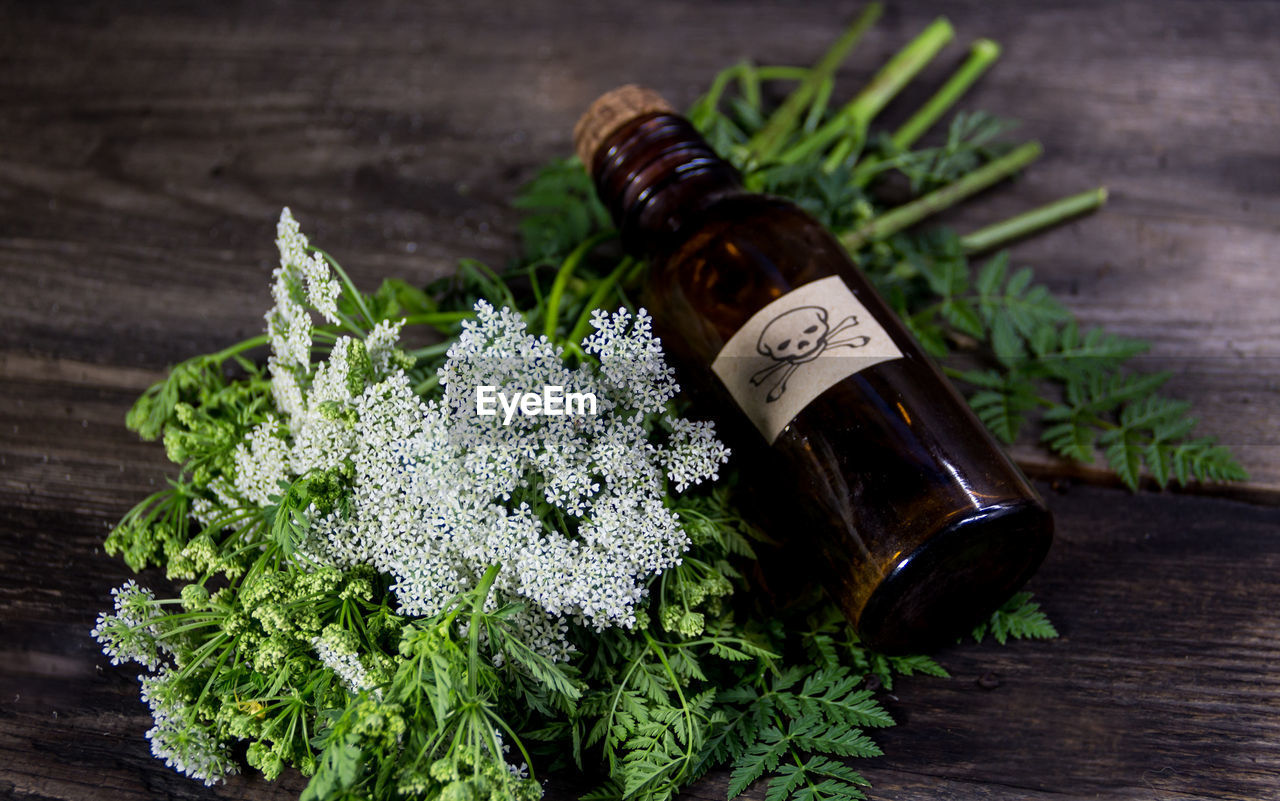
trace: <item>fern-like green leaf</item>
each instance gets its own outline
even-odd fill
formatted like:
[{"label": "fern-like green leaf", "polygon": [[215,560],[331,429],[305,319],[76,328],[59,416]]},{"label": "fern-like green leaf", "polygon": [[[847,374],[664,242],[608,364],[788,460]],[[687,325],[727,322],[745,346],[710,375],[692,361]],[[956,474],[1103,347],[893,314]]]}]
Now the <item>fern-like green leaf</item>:
[{"label": "fern-like green leaf", "polygon": [[1002,646],[1009,639],[1056,639],[1060,634],[1041,610],[1039,604],[1032,601],[1032,595],[1026,591],[1014,595],[992,614],[988,620],[976,627],[973,633],[974,639],[981,642],[989,632]]},{"label": "fern-like green leaf", "polygon": [[894,671],[905,676],[920,674],[946,678],[950,675],[945,669],[932,658],[926,655],[909,655],[907,656],[889,656],[888,660]]},{"label": "fern-like green leaf", "polygon": [[771,781],[766,796],[766,801],[786,801],[790,799],[835,799],[839,801],[859,800],[865,798],[862,788],[869,787],[870,783],[856,771],[844,764],[819,755],[813,755],[798,764],[787,764],[780,767]]},{"label": "fern-like green leaf", "polygon": [[761,732],[758,740],[748,751],[735,760],[728,789],[728,798],[732,799],[741,794],[767,771],[772,773],[777,767],[780,759],[788,751],[789,741],[777,727],[771,726]]},{"label": "fern-like green leaf", "polygon": [[978,372],[972,371],[963,374],[961,378],[988,388],[975,393],[969,398],[969,403],[983,423],[1002,440],[1011,444],[1016,440],[1027,419],[1026,413],[1039,405],[1034,385],[1024,377],[1016,373],[1000,374],[994,371]]},{"label": "fern-like green leaf", "polygon": [[1215,444],[1209,437],[1189,441],[1171,449],[1169,456],[1173,475],[1184,486],[1192,480],[1235,481],[1243,481],[1248,479],[1248,474],[1238,462],[1228,449]]},{"label": "fern-like green leaf", "polygon": [[1098,433],[1087,420],[1081,418],[1074,409],[1067,407],[1054,407],[1044,414],[1045,420],[1063,420],[1047,427],[1041,434],[1041,439],[1055,452],[1067,458],[1086,463],[1092,462],[1094,458],[1094,445]]},{"label": "fern-like green leaf", "polygon": [[1146,351],[1149,346],[1144,342],[1123,338],[1093,327],[1081,333],[1077,325],[1072,322],[1063,326],[1056,339],[1047,343],[1050,347],[1037,343],[1042,349],[1035,352],[1036,366],[1050,376],[1064,381],[1085,380],[1091,374],[1117,369],[1126,360]]},{"label": "fern-like green leaf", "polygon": [[831,724],[870,727],[885,727],[894,725],[892,718],[874,699],[871,690],[859,689],[862,677],[851,673],[846,667],[829,670],[819,670],[808,676],[799,692],[779,694],[779,701],[786,713],[794,719],[819,717]]},{"label": "fern-like green leaf", "polygon": [[786,738],[798,749],[804,751],[831,754],[847,757],[867,757],[880,756],[882,752],[877,744],[859,729],[847,724],[838,724],[832,725],[820,719],[792,720]]}]

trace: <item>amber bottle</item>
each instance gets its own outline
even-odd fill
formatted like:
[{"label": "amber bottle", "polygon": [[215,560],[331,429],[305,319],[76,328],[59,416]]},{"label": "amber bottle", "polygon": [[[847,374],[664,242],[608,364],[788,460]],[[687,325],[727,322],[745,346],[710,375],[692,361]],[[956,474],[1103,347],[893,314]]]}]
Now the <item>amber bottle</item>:
[{"label": "amber bottle", "polygon": [[735,170],[713,152],[693,127],[650,91],[630,85],[599,98],[575,128],[575,141],[628,251],[650,261],[645,304],[686,388],[719,421],[722,435],[740,457],[750,498],[770,519],[769,534],[784,543],[791,560],[821,579],[866,642],[887,651],[927,648],[961,634],[1010,596],[1040,566],[1052,539],[1052,518],[1037,494],[845,253],[841,244],[805,211],[782,199],[746,192]]}]

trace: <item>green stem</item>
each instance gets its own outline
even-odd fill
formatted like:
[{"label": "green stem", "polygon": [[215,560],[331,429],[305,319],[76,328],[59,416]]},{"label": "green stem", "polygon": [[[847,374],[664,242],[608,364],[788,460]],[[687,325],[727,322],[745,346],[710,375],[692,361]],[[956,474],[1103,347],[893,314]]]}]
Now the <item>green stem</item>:
[{"label": "green stem", "polygon": [[850,117],[865,126],[915,77],[954,36],[954,30],[946,18],[940,17],[935,20],[905,48],[888,61],[871,81],[848,106]]},{"label": "green stem", "polygon": [[752,138],[747,147],[753,160],[768,160],[774,156],[792,130],[803,109],[815,96],[823,84],[831,78],[839,66],[868,29],[876,22],[882,11],[882,5],[877,2],[870,4],[844,32],[813,67],[802,81],[774,112],[760,131]]},{"label": "green stem", "polygon": [[408,351],[406,355],[416,359],[423,358],[427,358],[444,354],[453,344],[452,340],[438,343],[418,349],[412,351]]},{"label": "green stem", "polygon": [[648,261],[641,259],[635,261],[629,271],[624,274],[620,280],[620,284],[625,288],[634,288],[636,283],[640,278],[648,267]]},{"label": "green stem", "polygon": [[785,81],[790,80],[803,81],[809,74],[809,69],[802,67],[779,65],[753,67],[757,80],[764,81],[780,80]]},{"label": "green stem", "polygon": [[422,396],[439,385],[439,378],[437,374],[432,374],[412,388],[415,395]]},{"label": "green stem", "polygon": [[250,349],[267,345],[269,342],[269,337],[264,334],[237,343],[223,350],[205,357],[199,357],[210,359],[215,362],[220,363],[233,356]]},{"label": "green stem", "polygon": [[1097,209],[1105,203],[1108,195],[1106,187],[1100,187],[1066,197],[980,229],[962,237],[961,242],[966,254],[976,254],[992,250],[1048,227],[1061,223],[1071,218]]},{"label": "green stem", "polygon": [[473,312],[455,311],[457,312],[433,312],[404,316],[404,325],[429,325],[438,329],[443,326],[471,319],[475,316]]},{"label": "green stem", "polygon": [[850,251],[855,251],[866,243],[886,238],[983,190],[1015,173],[1039,157],[1043,150],[1038,142],[1029,142],[998,159],[994,160],[948,185],[895,208],[884,214],[871,220],[842,237],[842,241]]},{"label": "green stem", "polygon": [[[748,62],[742,62],[720,72],[713,81],[709,90],[691,106],[686,116],[699,129],[705,128],[718,105],[730,81],[737,79],[744,88],[751,82],[757,83],[768,80],[791,80],[802,81],[810,71],[806,68],[792,66],[776,65],[756,67]],[[748,72],[752,74],[751,80],[743,75]]]},{"label": "green stem", "polygon": [[476,609],[482,608],[484,602],[487,598],[490,590],[501,568],[501,564],[496,563],[487,567],[476,587],[474,591],[477,597],[477,604]]},{"label": "green stem", "polygon": [[547,302],[544,332],[548,339],[554,339],[558,321],[561,301],[567,284],[573,272],[589,251],[602,242],[618,235],[613,229],[597,233],[580,243],[565,259],[555,277]]},{"label": "green stem", "polygon": [[989,39],[979,39],[972,44],[969,57],[944,85],[904,124],[891,137],[895,153],[889,158],[870,156],[860,161],[854,171],[854,184],[860,187],[865,186],[880,173],[896,166],[907,158],[910,154],[906,152],[942,115],[946,113],[1000,55],[999,45]]},{"label": "green stem", "polygon": [[[629,667],[614,691],[610,708],[605,718],[609,728],[613,727],[621,697],[624,693],[633,675],[640,665],[644,650],[640,650],[631,660]],[[612,749],[605,749],[611,771],[616,765]]]},{"label": "green stem", "polygon": [[952,76],[918,111],[891,136],[896,148],[902,150],[910,148],[943,114],[947,112],[1000,55],[1000,46],[990,39],[979,39],[972,44],[968,58]]},{"label": "green stem", "polygon": [[313,251],[320,254],[334,271],[338,274],[348,292],[368,324],[369,328],[373,328],[377,324],[364,302],[363,296],[356,287],[351,279],[339,263],[326,252],[321,249],[312,247]]},{"label": "green stem", "polygon": [[702,128],[708,123],[715,110],[719,106],[720,100],[729,83],[742,68],[743,64],[738,64],[721,71],[716,75],[708,91],[690,107],[687,116],[697,127]]},{"label": "green stem", "polygon": [[477,689],[477,670],[479,655],[479,648],[480,620],[483,614],[483,608],[492,586],[500,569],[500,564],[494,564],[487,567],[476,587],[468,633],[469,664],[472,668],[467,671],[468,685],[471,696],[475,696]]},{"label": "green stem", "polygon": [[619,265],[597,284],[593,292],[587,301],[574,326],[565,341],[569,344],[578,345],[587,334],[590,327],[591,314],[596,309],[600,307],[608,293],[612,290],[622,276],[632,267],[634,260],[630,257],[625,257]]},{"label": "green stem", "polygon": [[231,647],[224,649],[210,672],[210,674],[201,691],[194,705],[199,706],[208,694],[211,687],[222,665],[235,649],[235,642],[238,642],[239,634],[236,638]]},{"label": "green stem", "polygon": [[185,678],[205,661],[213,651],[227,642],[231,637],[224,632],[217,635],[195,651],[190,662],[179,670],[175,676],[175,680],[180,681]]},{"label": "green stem", "polygon": [[830,78],[824,81],[816,93],[803,122],[801,130],[806,134],[812,133],[821,123],[823,116],[826,112],[835,84],[835,80]]},{"label": "green stem", "polygon": [[739,91],[742,97],[750,107],[758,111],[761,105],[760,80],[756,67],[749,61],[745,60],[741,63],[738,76]]},{"label": "green stem", "polygon": [[537,778],[533,765],[534,761],[524,745],[517,732],[507,723],[502,715],[488,713],[487,717],[498,724],[503,730],[507,732],[510,741],[515,743],[520,752],[525,764],[529,770],[529,779],[536,782]]},{"label": "green stem", "polygon": [[[471,593],[483,592],[486,598],[493,581],[500,569],[500,563],[489,566]],[[448,629],[464,608],[467,592],[458,597],[458,603],[448,612],[439,625],[443,629]],[[473,606],[473,614],[476,607]]]},{"label": "green stem", "polygon": [[953,28],[945,18],[938,18],[886,63],[856,97],[843,107],[824,125],[782,155],[780,160],[786,163],[795,163],[823,150],[840,137],[863,139],[870,122],[937,53],[954,36]]},{"label": "green stem", "polygon": [[[335,315],[343,328],[358,338],[362,338],[366,335],[367,331],[361,328],[356,322],[352,320],[340,311],[335,311]],[[370,328],[373,328],[371,323]]]},{"label": "green stem", "polygon": [[682,777],[694,757],[693,744],[695,734],[692,714],[681,687],[680,679],[671,666],[662,650],[649,633],[645,631],[644,636],[650,647],[661,663],[676,693],[684,720],[686,734],[685,741],[686,745],[683,760],[684,764],[676,778]]},{"label": "green stem", "polygon": [[221,621],[214,618],[208,619],[175,627],[163,633],[163,637],[166,638],[186,633],[186,632],[221,624]]}]

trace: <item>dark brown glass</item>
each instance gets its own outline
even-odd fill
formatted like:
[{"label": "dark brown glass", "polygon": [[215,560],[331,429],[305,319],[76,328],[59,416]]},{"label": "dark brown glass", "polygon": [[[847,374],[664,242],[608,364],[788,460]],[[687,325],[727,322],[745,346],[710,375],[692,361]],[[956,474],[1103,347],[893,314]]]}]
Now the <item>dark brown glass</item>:
[{"label": "dark brown glass", "polygon": [[[635,118],[604,140],[591,164],[597,190],[619,226],[626,249],[651,261],[645,304],[686,388],[700,405],[714,413],[749,482],[747,497],[770,519],[769,534],[785,544],[791,561],[822,580],[867,643],[890,652],[930,647],[958,635],[981,620],[1025,582],[1044,559],[1052,538],[1052,519],[1041,499],[850,259],[838,241],[808,214],[786,200],[745,192],[735,171],[713,153],[687,121],[670,113],[651,113]],[[903,358],[879,363],[834,384],[805,408],[769,446],[709,368],[730,337],[758,310],[801,285],[837,274],[893,339]]]}]

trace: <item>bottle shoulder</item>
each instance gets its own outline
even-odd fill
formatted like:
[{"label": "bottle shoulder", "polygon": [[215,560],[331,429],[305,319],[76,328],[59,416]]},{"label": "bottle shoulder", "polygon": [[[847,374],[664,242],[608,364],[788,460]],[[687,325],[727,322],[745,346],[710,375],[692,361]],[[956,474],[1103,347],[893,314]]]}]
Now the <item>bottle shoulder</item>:
[{"label": "bottle shoulder", "polygon": [[796,226],[821,226],[815,219],[791,200],[767,194],[740,191],[724,193],[711,199],[703,209],[707,222],[723,221],[741,224],[749,230],[763,224],[771,228],[781,224]]},{"label": "bottle shoulder", "polygon": [[687,286],[719,276],[717,283],[767,283],[770,296],[830,275],[841,275],[858,289],[866,282],[857,272],[842,244],[813,217],[791,201],[763,194],[737,193],[711,199],[680,233],[655,249],[653,259],[655,277],[668,273]]},{"label": "bottle shoulder", "polygon": [[833,236],[815,219],[792,201],[775,196],[738,191],[709,197],[684,219],[678,230],[664,241],[656,243],[651,255],[656,266],[683,262],[696,254],[721,263],[726,255],[731,259],[745,246],[753,253],[767,253],[779,257],[788,251],[805,252],[815,247],[843,255],[843,251]]}]

